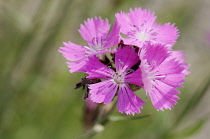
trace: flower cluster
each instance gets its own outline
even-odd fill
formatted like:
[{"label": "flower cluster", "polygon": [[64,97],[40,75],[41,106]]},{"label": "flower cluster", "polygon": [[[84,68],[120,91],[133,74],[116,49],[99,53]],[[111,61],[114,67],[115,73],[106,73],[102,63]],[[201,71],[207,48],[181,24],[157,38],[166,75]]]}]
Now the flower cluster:
[{"label": "flower cluster", "polygon": [[116,20],[111,31],[109,22],[98,17],[88,19],[80,27],[79,31],[84,40],[87,42],[87,45],[82,46],[72,43],[73,42],[64,43],[64,47],[60,47],[59,52],[63,54],[66,59],[70,61],[68,64],[71,73],[76,72],[83,72],[87,74],[81,83],[77,84],[77,87],[84,86],[87,84],[87,91],[84,98],[90,97],[93,102],[108,104],[117,96],[117,105],[119,112],[129,114],[140,113],[140,109],[142,109],[145,102],[138,97],[134,92],[133,86],[144,89],[147,96],[149,96],[156,110],[172,109],[179,98],[177,94],[181,93],[175,88],[183,87],[180,85],[184,82],[184,78],[189,74],[188,65],[185,61],[183,51],[175,51],[171,49],[175,43],[179,33],[177,28],[172,24],[168,23],[161,25],[156,22],[156,16],[148,10],[137,8],[127,13],[121,12],[116,14]]}]

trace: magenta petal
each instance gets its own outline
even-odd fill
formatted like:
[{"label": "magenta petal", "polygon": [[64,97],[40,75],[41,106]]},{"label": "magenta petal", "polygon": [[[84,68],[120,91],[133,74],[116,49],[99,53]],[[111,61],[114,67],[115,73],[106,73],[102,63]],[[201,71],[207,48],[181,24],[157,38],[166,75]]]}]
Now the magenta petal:
[{"label": "magenta petal", "polygon": [[178,74],[181,74],[184,69],[184,67],[180,64],[182,63],[180,63],[174,59],[170,59],[169,61],[166,61],[163,63],[158,67],[157,68],[158,74],[161,75]]},{"label": "magenta petal", "polygon": [[122,12],[116,14],[117,21],[118,21],[121,26],[121,32],[126,35],[130,37],[135,37],[135,33],[138,31],[147,29],[150,30],[156,18],[154,15],[154,13],[152,13],[148,10],[146,10],[139,8],[133,9],[135,10],[130,9],[130,13],[126,13]]},{"label": "magenta petal", "polygon": [[185,55],[182,51],[178,50],[180,51],[172,51],[171,54],[170,59],[174,59],[179,62],[182,66],[183,68],[184,66],[184,70],[181,72],[184,73],[186,75],[188,75],[190,73],[189,66],[190,66],[187,62],[186,64]]},{"label": "magenta petal", "polygon": [[139,60],[138,54],[135,51],[132,47],[128,46],[127,47],[123,47],[123,48],[120,47],[118,48],[116,53],[115,54],[115,58],[116,70],[119,71],[121,70],[124,71],[127,69],[129,69],[136,64]]},{"label": "magenta petal", "polygon": [[113,71],[110,69],[108,69],[108,67],[101,63],[96,56],[91,56],[93,57],[85,57],[81,60],[74,62],[67,62],[68,66],[71,70],[70,71],[71,73],[76,72],[83,72],[90,73],[91,71],[93,72],[99,70],[99,71],[103,69],[104,69],[104,72],[105,70],[107,74],[111,73]]},{"label": "magenta petal", "polygon": [[95,55],[94,57],[90,57],[87,61],[87,66],[85,68],[85,72],[89,74],[89,76],[87,76],[87,78],[92,79],[96,78],[103,79],[108,79],[112,78],[112,75],[114,71],[99,61],[97,57]]},{"label": "magenta petal", "polygon": [[93,39],[100,39],[99,41],[103,40],[107,35],[110,28],[110,23],[109,25],[108,19],[103,20],[103,19],[100,18],[102,17],[97,17],[93,18],[86,19],[88,20],[86,21],[85,21],[84,25],[81,24],[79,31],[84,40],[86,40],[89,44],[94,46],[95,45],[93,41],[95,40]]},{"label": "magenta petal", "polygon": [[136,25],[140,30],[140,26],[141,28],[142,26],[141,31],[143,27],[144,28],[150,29],[154,23],[156,19],[156,17],[153,12],[150,12],[149,10],[138,8],[133,9],[135,10],[130,9],[130,13],[128,15],[130,19],[131,23],[133,23],[133,25]]},{"label": "magenta petal", "polygon": [[108,35],[106,39],[106,43],[104,47],[104,48],[108,48],[112,47],[116,45],[120,42],[120,34],[119,36],[120,32],[120,26],[117,21],[115,21],[114,26],[112,30],[109,35]]},{"label": "magenta petal", "polygon": [[67,62],[68,66],[71,70],[70,71],[71,73],[76,72],[85,72],[89,74],[92,74],[87,77],[91,79],[96,78],[101,78],[105,76],[108,78],[102,78],[104,79],[108,79],[111,75],[113,71],[113,70],[107,67],[106,65],[102,64],[96,56],[88,56],[90,57],[85,57],[82,59],[78,61],[74,62]]},{"label": "magenta petal", "polygon": [[134,84],[140,86],[144,85],[143,84],[142,81],[141,72],[139,68],[138,70],[137,70],[134,72],[125,76],[125,81],[129,83],[130,84]]},{"label": "magenta petal", "polygon": [[142,47],[144,43],[135,38],[122,38],[122,39],[124,43],[124,44],[128,45],[132,45],[137,46],[137,47],[142,48]]},{"label": "magenta petal", "polygon": [[170,109],[174,107],[173,104],[174,106],[177,102],[175,101],[180,98],[179,97],[175,95],[180,93],[180,92],[172,87],[169,86],[159,81],[156,81],[156,85],[154,86],[156,86],[150,93],[149,91],[149,95],[154,106],[157,110],[161,110],[163,111],[165,109]]},{"label": "magenta petal", "polygon": [[154,25],[154,28],[157,34],[157,36],[155,36],[156,40],[154,41],[164,44],[168,44],[173,45],[176,41],[179,36],[179,34],[178,36],[179,32],[177,28],[173,26],[175,25],[174,24],[166,23],[164,25],[160,25],[158,24]]},{"label": "magenta petal", "polygon": [[85,57],[85,53],[86,49],[83,47],[79,45],[69,42],[67,43],[65,42],[63,43],[65,47],[60,47],[60,49],[58,51],[63,54],[66,59],[70,61],[76,61],[81,59]]},{"label": "magenta petal", "polygon": [[184,78],[186,75],[187,74],[171,74],[167,75],[163,78],[159,80],[163,82],[166,84],[176,88],[181,87],[182,87],[181,84],[185,81]]},{"label": "magenta petal", "polygon": [[69,68],[70,68],[69,72],[70,70],[70,73],[77,72],[85,72],[86,71],[86,67],[85,67],[87,63],[86,64],[86,59],[88,58],[85,58],[81,60],[76,62],[67,62]]},{"label": "magenta petal", "polygon": [[128,16],[128,14],[121,11],[120,13],[116,13],[115,15],[117,20],[121,27],[121,29],[120,29],[122,33],[129,36],[132,37],[133,35],[130,36],[129,33],[129,32],[133,30],[133,27],[131,22]]},{"label": "magenta petal", "polygon": [[97,79],[95,78],[102,79],[111,79],[112,77],[112,73],[113,73],[115,72],[110,69],[106,68],[102,68],[100,69],[86,72],[90,75],[87,76],[88,79]]},{"label": "magenta petal", "polygon": [[110,80],[105,80],[107,81],[104,81],[94,84],[89,85],[90,92],[91,96],[90,97],[93,102],[102,103],[107,104],[111,102],[113,98],[116,93],[118,86],[119,85],[115,84]]},{"label": "magenta petal", "polygon": [[167,48],[160,44],[155,44],[147,43],[147,45],[146,43],[140,53],[140,58],[141,60],[146,59],[148,64],[152,67],[152,66],[156,67],[160,65],[165,59],[169,57],[170,54],[169,53]]},{"label": "magenta petal", "polygon": [[129,114],[135,115],[133,114],[138,113],[142,112],[139,110],[143,108],[142,104],[145,104],[146,103],[142,101],[138,96],[134,94],[132,90],[130,89],[128,85],[125,84],[119,87],[118,96],[118,108],[119,112]]}]

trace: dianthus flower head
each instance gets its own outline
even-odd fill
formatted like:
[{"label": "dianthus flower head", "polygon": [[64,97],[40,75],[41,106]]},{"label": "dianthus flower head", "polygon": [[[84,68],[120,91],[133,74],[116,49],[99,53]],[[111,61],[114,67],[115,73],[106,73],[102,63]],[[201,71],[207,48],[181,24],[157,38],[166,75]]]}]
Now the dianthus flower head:
[{"label": "dianthus flower head", "polygon": [[86,20],[84,24],[85,25],[81,25],[79,31],[84,40],[86,41],[88,45],[82,46],[73,43],[69,41],[68,43],[64,42],[64,47],[60,47],[59,52],[63,54],[65,58],[72,62],[68,62],[69,68],[71,69],[70,72],[85,71],[87,64],[88,58],[93,57],[91,56],[96,56],[100,59],[102,59],[104,53],[110,53],[114,51],[108,48],[115,46],[119,43],[119,36],[120,28],[117,22],[115,22],[114,26],[111,32],[109,34],[110,26],[110,25],[107,19],[103,20],[99,17],[94,17],[96,18],[91,18]]},{"label": "dianthus flower head", "polygon": [[[87,44],[83,46],[75,44],[71,42],[64,42],[64,47],[60,47],[59,52],[63,54],[66,59],[69,60],[68,64],[71,73],[80,71],[88,74],[89,75],[81,80],[83,81],[76,85],[76,88],[82,87],[87,89],[84,98],[95,103],[101,103],[108,104],[117,96],[117,105],[119,112],[133,115],[140,112],[143,107],[142,104],[146,103],[140,99],[133,91],[140,88],[144,89],[146,93],[150,98],[155,109],[160,110],[169,109],[173,108],[179,98],[177,94],[181,93],[176,89],[183,86],[180,85],[184,82],[184,78],[189,74],[189,65],[185,61],[185,54],[181,51],[173,51],[172,47],[179,35],[178,29],[173,25],[175,24],[166,23],[162,25],[156,22],[156,16],[151,11],[137,8],[127,13],[121,12],[116,14],[116,19],[113,28],[109,33],[110,25],[107,19],[104,20],[98,17],[88,19],[80,27],[79,32]],[[117,49],[112,49],[115,45],[119,45]],[[125,34],[125,38],[121,37],[120,33]],[[107,56],[106,53],[113,53]]]},{"label": "dianthus flower head", "polygon": [[181,85],[184,81],[184,77],[188,75],[185,71],[187,67],[186,66],[184,60],[181,60],[181,57],[177,58],[174,56],[173,52],[169,51],[167,48],[160,44],[156,44],[146,43],[148,44],[144,45],[139,53],[139,56],[141,60],[140,68],[142,81],[144,90],[145,90],[150,97],[153,104],[156,109],[159,110],[169,109],[173,108],[173,105],[177,103],[176,99],[180,99],[176,95],[180,93],[176,88],[182,87]]},{"label": "dianthus flower head", "polygon": [[129,86],[129,84],[134,84],[138,85],[141,81],[140,74],[138,71],[134,71],[130,68],[140,61],[138,55],[132,47],[127,46],[125,47],[120,47],[118,48],[116,53],[115,54],[115,59],[116,71],[112,69],[101,63],[98,59],[93,57],[94,58],[89,59],[91,64],[89,66],[89,70],[87,78],[92,79],[96,78],[103,79],[107,79],[103,81],[98,83],[89,85],[90,92],[91,96],[90,97],[93,102],[102,103],[106,104],[111,102],[116,94],[118,95],[118,100],[117,104],[119,112],[123,113],[130,114],[140,113],[140,109],[144,107],[141,106],[146,102],[144,102],[136,95],[134,93]]},{"label": "dianthus flower head", "polygon": [[134,9],[133,11],[131,8],[129,13],[127,13],[121,12],[116,14],[117,21],[118,21],[121,26],[121,32],[129,38],[122,38],[125,44],[139,46],[137,47],[142,47],[145,42],[158,43],[164,44],[165,45],[170,48],[172,47],[179,35],[178,34],[178,29],[173,25],[175,24],[166,23],[163,25],[159,24],[155,22],[156,18],[156,16],[148,10],[146,10],[139,8]]}]

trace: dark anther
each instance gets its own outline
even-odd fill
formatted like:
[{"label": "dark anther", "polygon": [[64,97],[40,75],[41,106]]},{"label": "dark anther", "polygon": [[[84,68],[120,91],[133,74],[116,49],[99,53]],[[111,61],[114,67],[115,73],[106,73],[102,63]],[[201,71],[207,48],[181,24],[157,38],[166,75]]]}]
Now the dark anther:
[{"label": "dark anther", "polygon": [[111,62],[110,61],[106,55],[105,54],[105,59],[104,60],[100,60],[102,63],[108,66],[112,66]]},{"label": "dark anther", "polygon": [[84,90],[87,84],[92,84],[100,82],[100,79],[89,79],[85,77],[86,78],[82,78],[82,81],[76,84],[75,90],[76,89],[77,89],[81,87],[83,87]]},{"label": "dark anther", "polygon": [[83,91],[85,88],[86,84],[88,84],[88,79],[86,78],[82,78],[82,81],[76,84],[75,90],[76,89],[77,89],[81,87],[83,87]]},{"label": "dark anther", "polygon": [[121,48],[125,47],[124,41],[122,40],[120,40],[120,44],[119,42],[118,47],[123,47]]},{"label": "dark anther", "polygon": [[134,71],[136,71],[138,69],[141,62],[142,61],[138,61],[135,65],[130,68]]},{"label": "dark anther", "polygon": [[88,86],[86,86],[86,93],[84,95],[84,100],[88,98],[89,97],[89,93],[90,89],[89,90]]},{"label": "dark anther", "polygon": [[134,48],[136,53],[140,52],[139,51],[139,47],[135,46],[132,47]]},{"label": "dark anther", "polygon": [[76,89],[77,89],[81,87],[83,87],[83,90],[86,89],[86,92],[84,96],[84,99],[88,98],[89,94],[89,90],[90,91],[88,87],[89,84],[92,84],[97,83],[101,81],[100,79],[89,79],[85,77],[86,78],[82,78],[82,81],[76,84],[75,90]]}]

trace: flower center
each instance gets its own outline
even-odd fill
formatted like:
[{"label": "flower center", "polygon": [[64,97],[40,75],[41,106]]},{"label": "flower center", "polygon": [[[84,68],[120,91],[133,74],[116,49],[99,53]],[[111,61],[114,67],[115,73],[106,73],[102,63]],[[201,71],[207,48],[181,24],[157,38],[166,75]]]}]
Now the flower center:
[{"label": "flower center", "polygon": [[122,72],[118,71],[114,73],[113,76],[114,82],[119,85],[120,84],[124,84],[124,78],[125,76]]},{"label": "flower center", "polygon": [[86,49],[87,47],[88,53],[93,54],[91,53],[96,53],[101,50],[102,50],[102,45],[101,44],[97,44],[94,46],[90,45],[88,46],[84,46]]},{"label": "flower center", "polygon": [[95,37],[93,38],[91,43],[89,43],[89,46],[83,46],[87,49],[86,53],[89,54],[94,54],[104,49],[105,48],[103,48],[105,43],[107,42],[105,41],[103,41],[102,38],[100,38],[96,39]]},{"label": "flower center", "polygon": [[142,32],[138,32],[136,35],[136,38],[141,41],[143,42],[148,41],[150,36],[149,35],[147,32],[141,31]]}]

